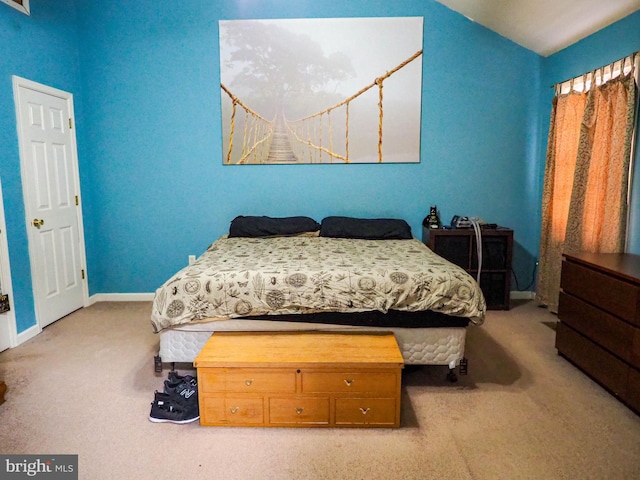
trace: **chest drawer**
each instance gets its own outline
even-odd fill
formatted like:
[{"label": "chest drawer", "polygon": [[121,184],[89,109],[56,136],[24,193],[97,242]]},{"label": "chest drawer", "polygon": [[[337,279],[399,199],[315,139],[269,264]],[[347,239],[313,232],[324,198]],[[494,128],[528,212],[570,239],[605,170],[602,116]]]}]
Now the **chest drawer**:
[{"label": "chest drawer", "polygon": [[295,424],[313,425],[328,424],[330,420],[330,406],[328,397],[271,397],[269,400],[269,420],[271,424]]},{"label": "chest drawer", "polygon": [[237,368],[221,369],[206,369],[199,379],[199,389],[205,393],[227,392],[246,393],[266,393],[270,392],[293,393],[296,391],[296,375],[294,371],[288,370],[250,369]]},{"label": "chest drawer", "polygon": [[373,396],[392,395],[396,394],[398,383],[398,374],[394,373],[377,372],[353,373],[323,372],[303,372],[302,377],[302,393],[352,393],[354,392],[362,394],[366,393]]},{"label": "chest drawer", "polygon": [[262,424],[264,420],[263,405],[263,399],[260,397],[234,397],[212,396],[206,396],[201,399],[200,406],[201,425],[224,424],[232,425],[237,424]]},{"label": "chest drawer", "polygon": [[564,260],[562,266],[561,287],[564,291],[572,294],[626,321],[640,326],[640,318],[638,318],[638,310],[640,295],[639,288],[635,285],[613,276],[604,274],[587,267]]},{"label": "chest drawer", "polygon": [[391,426],[396,423],[396,399],[392,398],[337,398],[335,408],[335,425],[384,425]]}]

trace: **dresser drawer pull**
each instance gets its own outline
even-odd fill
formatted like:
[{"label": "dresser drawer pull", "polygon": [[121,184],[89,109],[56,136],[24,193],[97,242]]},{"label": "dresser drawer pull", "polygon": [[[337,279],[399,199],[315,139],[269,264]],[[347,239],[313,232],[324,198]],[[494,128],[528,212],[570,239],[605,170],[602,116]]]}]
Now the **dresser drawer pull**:
[{"label": "dresser drawer pull", "polygon": [[247,386],[251,386],[251,385],[254,380],[252,379],[249,379],[245,380],[246,387]]},{"label": "dresser drawer pull", "polygon": [[353,383],[353,380],[351,379],[345,379],[344,382],[349,388]]},{"label": "dresser drawer pull", "polygon": [[239,407],[235,406],[237,407],[231,407],[230,410],[232,414],[238,413],[237,412],[239,409]]},{"label": "dresser drawer pull", "polygon": [[366,415],[370,410],[370,408],[362,408],[361,406],[360,410],[363,415]]},{"label": "dresser drawer pull", "polygon": [[304,408],[299,407],[295,409],[295,410],[298,415],[302,414],[302,413],[304,409]]}]

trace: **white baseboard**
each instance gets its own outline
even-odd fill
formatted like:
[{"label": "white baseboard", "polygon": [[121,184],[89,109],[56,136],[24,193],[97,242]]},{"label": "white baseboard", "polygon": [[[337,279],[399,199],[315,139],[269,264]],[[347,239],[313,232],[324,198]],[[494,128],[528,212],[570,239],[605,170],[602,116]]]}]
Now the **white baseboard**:
[{"label": "white baseboard", "polygon": [[33,338],[38,335],[42,331],[37,324],[23,331],[17,335],[17,342],[16,346],[20,345],[25,342]]},{"label": "white baseboard", "polygon": [[89,302],[87,306],[93,305],[94,303],[101,302],[124,302],[153,301],[154,297],[154,293],[110,293],[106,294],[96,294],[89,297]]},{"label": "white baseboard", "polygon": [[510,298],[514,300],[534,300],[535,298],[535,292],[529,291],[511,291],[510,294]]}]

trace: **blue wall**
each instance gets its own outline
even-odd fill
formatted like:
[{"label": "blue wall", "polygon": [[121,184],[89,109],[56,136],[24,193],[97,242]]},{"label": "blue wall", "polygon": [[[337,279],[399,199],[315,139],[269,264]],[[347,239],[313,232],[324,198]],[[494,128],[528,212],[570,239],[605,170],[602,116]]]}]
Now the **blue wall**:
[{"label": "blue wall", "polygon": [[[18,331],[35,324],[10,75],[15,74],[72,92],[75,97],[77,133],[90,294],[152,292],[172,273],[186,264],[188,254],[199,254],[228,228],[230,220],[240,214],[281,216],[308,215],[320,220],[327,215],[402,217],[409,221],[416,236],[421,237],[420,224],[430,205],[437,204],[445,222],[454,214],[477,216],[515,229],[514,268],[522,288],[530,283],[539,244],[540,188],[548,123],[550,77],[544,69],[565,69],[497,35],[432,0],[393,2],[371,1],[191,0],[178,4],[158,1],[31,0],[31,18],[7,8],[0,8],[0,53],[0,174],[3,182]],[[355,16],[423,16],[424,32],[421,163],[397,165],[222,166],[219,89],[218,19],[346,17]],[[25,44],[24,52],[9,46]],[[559,56],[558,65],[570,63]],[[629,46],[618,57],[633,51]],[[639,25],[637,16],[629,28]]]},{"label": "blue wall", "polygon": [[[32,16],[27,16],[0,3],[0,97],[0,174],[2,182],[8,242],[12,272],[12,283],[14,295],[13,304],[17,321],[17,331],[21,332],[36,323],[33,301],[24,207],[20,173],[20,165],[13,94],[12,74],[49,85],[81,96],[75,3],[68,1],[51,2],[32,0]],[[82,110],[76,102],[76,113]]]},{"label": "blue wall", "polygon": [[[83,168],[90,178],[90,190],[83,189],[83,197],[90,196],[95,209],[85,217],[85,227],[92,232],[88,242],[90,292],[150,292],[187,261],[187,254],[200,254],[210,242],[228,230],[230,220],[239,214],[310,215],[319,220],[328,214],[405,217],[418,237],[421,233],[420,223],[433,203],[438,205],[445,220],[460,212],[515,228],[517,241],[534,253],[537,240],[522,213],[528,206],[526,168],[535,155],[529,144],[530,122],[537,103],[539,57],[434,2],[294,1],[258,1],[191,2],[185,10],[144,0],[136,2],[79,2],[81,63],[83,71],[86,113],[80,132],[79,151]],[[223,166],[222,162],[219,89],[218,20],[222,19],[375,16],[424,16],[424,68],[420,165]]]}]

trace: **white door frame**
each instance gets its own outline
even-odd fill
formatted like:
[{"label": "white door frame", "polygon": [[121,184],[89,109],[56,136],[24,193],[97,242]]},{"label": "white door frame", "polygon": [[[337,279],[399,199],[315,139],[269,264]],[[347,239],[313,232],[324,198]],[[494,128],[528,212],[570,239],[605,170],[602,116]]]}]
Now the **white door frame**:
[{"label": "white door frame", "polygon": [[[88,287],[88,278],[86,266],[86,257],[82,211],[82,206],[76,138],[75,129],[76,124],[73,103],[73,94],[20,77],[12,75],[13,85],[20,158],[21,175],[24,184],[24,173],[26,169],[26,162],[21,129],[21,121],[19,103],[19,87],[30,89],[44,94],[62,98],[67,102],[69,109],[70,121],[73,126],[70,130],[71,141],[70,154],[74,170],[74,187],[77,193],[79,206],[76,211],[78,226],[80,257],[81,267],[84,272],[85,278],[82,283],[83,295],[83,307],[89,306]],[[32,260],[35,258],[34,247],[31,241],[31,235],[28,230],[31,220],[26,208],[27,202],[27,190],[23,187],[25,210],[25,223],[27,231],[33,294],[37,333],[41,333],[42,329],[40,320],[39,303],[36,297],[36,273],[35,266]]]},{"label": "white door frame", "polygon": [[9,296],[10,311],[0,315],[7,316],[3,320],[8,322],[9,332],[9,348],[17,347],[17,327],[14,307],[13,304],[13,292],[11,278],[11,271],[9,257],[8,239],[6,225],[4,210],[4,204],[2,192],[1,178],[0,181],[0,284],[2,287],[2,293]]}]

